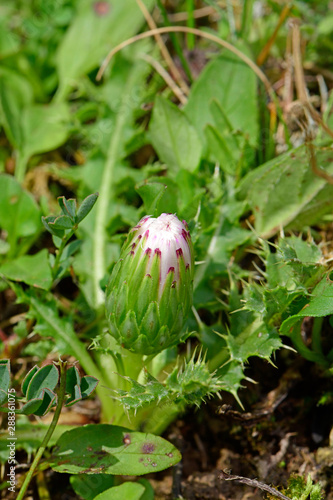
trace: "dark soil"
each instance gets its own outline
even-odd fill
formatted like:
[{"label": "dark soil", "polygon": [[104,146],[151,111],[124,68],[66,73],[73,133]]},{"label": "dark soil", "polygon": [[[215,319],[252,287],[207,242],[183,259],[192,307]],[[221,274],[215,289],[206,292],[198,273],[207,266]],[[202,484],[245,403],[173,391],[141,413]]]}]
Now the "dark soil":
[{"label": "dark soil", "polygon": [[221,470],[272,486],[281,491],[285,487],[291,474],[310,475],[315,482],[320,481],[324,489],[326,500],[333,500],[333,436],[331,431],[333,410],[332,405],[317,406],[319,398],[329,390],[330,380],[315,366],[295,356],[289,367],[284,361],[282,352],[275,362],[278,370],[264,361],[254,360],[247,371],[247,376],[257,381],[258,385],[248,384],[241,392],[240,397],[247,411],[243,412],[228,394],[223,394],[223,404],[230,404],[233,409],[222,407],[225,411],[221,414],[220,405],[215,401],[203,406],[197,411],[189,411],[182,420],[178,420],[166,434],[166,438],[174,442],[182,452],[183,462],[176,467],[172,478],[169,471],[156,475],[151,480],[156,492],[156,500],[179,498],[190,500],[198,499],[217,500],[257,500],[268,498],[265,492],[254,486],[245,486],[238,481],[221,479]]}]

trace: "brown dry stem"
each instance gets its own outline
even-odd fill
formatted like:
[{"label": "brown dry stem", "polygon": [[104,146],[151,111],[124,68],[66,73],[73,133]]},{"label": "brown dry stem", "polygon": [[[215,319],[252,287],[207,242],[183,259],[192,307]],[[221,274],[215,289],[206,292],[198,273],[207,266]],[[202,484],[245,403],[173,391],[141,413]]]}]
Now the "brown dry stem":
[{"label": "brown dry stem", "polygon": [[[184,94],[188,95],[190,90],[188,86],[182,77],[171,56],[160,34],[157,31],[154,35],[156,42],[163,57],[172,75],[177,82],[181,89]],[[156,24],[149,11],[142,1],[143,0],[136,0],[138,5],[142,12],[146,20],[148,25],[151,30],[155,30],[157,28]]]}]

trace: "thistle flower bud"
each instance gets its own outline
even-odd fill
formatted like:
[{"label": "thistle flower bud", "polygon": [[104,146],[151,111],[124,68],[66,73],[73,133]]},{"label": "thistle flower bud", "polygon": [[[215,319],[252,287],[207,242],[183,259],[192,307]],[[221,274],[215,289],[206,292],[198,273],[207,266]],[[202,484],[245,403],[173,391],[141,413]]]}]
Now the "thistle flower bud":
[{"label": "thistle flower bud", "polygon": [[121,252],[120,258],[113,270],[107,289],[106,307],[108,320],[111,333],[118,342],[131,351],[145,355],[156,354],[168,347],[175,345],[181,339],[183,326],[192,304],[192,288],[194,264],[193,249],[186,221],[180,222],[176,215],[164,213],[157,218],[146,216],[131,230]]}]

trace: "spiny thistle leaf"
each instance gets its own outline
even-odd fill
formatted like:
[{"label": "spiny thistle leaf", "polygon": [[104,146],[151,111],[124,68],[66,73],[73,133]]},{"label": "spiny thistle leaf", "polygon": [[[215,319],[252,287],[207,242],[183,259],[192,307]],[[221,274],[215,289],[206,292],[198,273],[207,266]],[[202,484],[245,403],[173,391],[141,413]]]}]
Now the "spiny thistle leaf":
[{"label": "spiny thistle leaf", "polygon": [[224,387],[223,381],[210,372],[204,358],[200,354],[195,362],[195,352],[191,359],[180,368],[176,367],[166,379],[166,386],[172,395],[175,402],[181,405],[195,405],[199,406],[204,401],[206,397],[210,397],[214,394],[219,395],[219,391],[223,389]]},{"label": "spiny thistle leaf", "polygon": [[147,381],[145,385],[143,385],[134,380],[129,377],[123,377],[131,384],[131,389],[128,391],[120,390],[116,390],[114,398],[121,402],[125,410],[136,410],[141,407],[145,406],[155,401],[159,402],[169,396],[169,392],[162,383],[159,382],[147,372]]},{"label": "spiny thistle leaf", "polygon": [[116,390],[114,398],[121,402],[126,411],[131,410],[135,411],[141,407],[166,400],[170,403],[176,403],[181,408],[187,405],[195,405],[199,406],[206,398],[216,394],[219,396],[219,391],[226,388],[223,381],[210,372],[208,366],[200,354],[195,362],[195,352],[190,361],[184,364],[182,367],[176,366],[167,378],[164,385],[147,372],[147,381],[145,385],[139,383],[129,377],[124,377],[131,385],[130,391]]}]

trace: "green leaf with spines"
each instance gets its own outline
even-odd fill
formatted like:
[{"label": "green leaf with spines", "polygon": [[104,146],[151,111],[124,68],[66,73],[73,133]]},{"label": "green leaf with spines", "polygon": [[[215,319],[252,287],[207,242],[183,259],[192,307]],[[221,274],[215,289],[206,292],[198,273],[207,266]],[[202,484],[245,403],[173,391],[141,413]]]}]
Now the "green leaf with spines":
[{"label": "green leaf with spines", "polygon": [[129,391],[119,390],[114,390],[115,394],[114,398],[121,402],[126,411],[132,410],[136,410],[141,407],[143,407],[155,401],[159,402],[168,397],[169,393],[163,384],[158,381],[147,372],[146,374],[147,380],[144,386],[143,385],[129,377],[124,377],[132,387]]},{"label": "green leaf with spines", "polygon": [[209,370],[208,365],[200,353],[195,361],[196,353],[194,352],[191,359],[182,366],[175,367],[171,373],[167,378],[165,382],[166,387],[171,393],[175,402],[181,406],[190,405],[195,405],[199,407],[202,402],[208,397],[208,398],[215,394],[219,395],[220,391],[224,389],[222,380]]},{"label": "green leaf with spines", "polygon": [[161,400],[169,404],[176,403],[181,409],[187,405],[199,405],[204,401],[206,397],[210,397],[214,394],[219,394],[219,391],[225,389],[225,385],[222,378],[217,377],[209,371],[208,366],[200,354],[195,362],[195,352],[190,361],[184,363],[181,368],[178,364],[169,375],[163,384],[147,372],[146,375],[146,383],[143,385],[128,377],[123,377],[130,383],[131,387],[130,391],[118,390],[115,391],[115,399],[119,400],[126,411],[133,410],[136,412],[139,408],[153,404],[160,404]]}]

